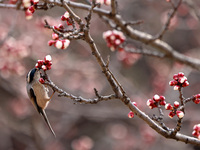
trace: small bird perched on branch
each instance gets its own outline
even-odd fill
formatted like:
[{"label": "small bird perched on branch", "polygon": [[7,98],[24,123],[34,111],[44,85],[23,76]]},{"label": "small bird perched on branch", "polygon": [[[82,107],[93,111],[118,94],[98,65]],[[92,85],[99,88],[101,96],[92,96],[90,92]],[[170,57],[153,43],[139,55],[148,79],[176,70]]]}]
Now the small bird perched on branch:
[{"label": "small bird perched on branch", "polygon": [[46,114],[45,112],[45,108],[49,105],[48,104],[52,97],[54,93],[53,93],[50,98],[48,95],[48,89],[39,81],[41,77],[40,73],[40,69],[36,68],[34,68],[28,72],[26,79],[27,83],[27,87],[26,85],[28,95],[31,101],[31,102],[37,111],[42,115],[50,130],[55,137],[57,137],[56,136],[50,124]]}]

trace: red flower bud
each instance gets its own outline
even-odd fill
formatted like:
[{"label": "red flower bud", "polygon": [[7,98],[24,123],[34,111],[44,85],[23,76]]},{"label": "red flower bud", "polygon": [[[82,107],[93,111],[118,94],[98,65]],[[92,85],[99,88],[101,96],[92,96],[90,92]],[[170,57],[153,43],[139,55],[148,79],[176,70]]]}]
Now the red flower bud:
[{"label": "red flower bud", "polygon": [[43,78],[40,78],[39,81],[42,85],[44,82],[45,82]]},{"label": "red flower bud", "polygon": [[174,103],[174,107],[176,108],[180,107],[178,106],[180,105],[178,101],[175,101]]},{"label": "red flower bud", "polygon": [[161,101],[160,100],[160,96],[156,94],[156,95],[153,96],[153,100],[155,100],[157,102]]},{"label": "red flower bud", "polygon": [[171,118],[173,118],[175,115],[175,113],[171,112],[167,115]]},{"label": "red flower bud", "polygon": [[173,108],[170,103],[168,103],[165,105],[165,109],[168,110],[173,110]]},{"label": "red flower bud", "polygon": [[181,111],[176,111],[176,113],[178,117],[179,118],[183,118],[184,117],[184,113]]},{"label": "red flower bud", "polygon": [[134,114],[131,110],[128,114],[129,119],[130,118],[133,118],[134,116]]}]

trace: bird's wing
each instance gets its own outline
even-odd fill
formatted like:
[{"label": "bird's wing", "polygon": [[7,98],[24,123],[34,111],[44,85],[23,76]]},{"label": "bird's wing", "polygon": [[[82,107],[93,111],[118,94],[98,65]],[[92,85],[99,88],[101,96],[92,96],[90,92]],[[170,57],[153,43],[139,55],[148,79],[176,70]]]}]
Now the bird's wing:
[{"label": "bird's wing", "polygon": [[31,87],[30,92],[30,94],[33,99],[32,100],[33,103],[39,113],[41,113],[41,107],[39,107],[39,105],[37,103],[36,97],[33,89]]},{"label": "bird's wing", "polygon": [[49,121],[45,112],[37,103],[36,97],[34,93],[34,91],[31,87],[30,92],[30,93],[33,98],[33,102],[37,110],[43,117],[47,125],[54,136],[56,137],[55,133],[52,128]]}]

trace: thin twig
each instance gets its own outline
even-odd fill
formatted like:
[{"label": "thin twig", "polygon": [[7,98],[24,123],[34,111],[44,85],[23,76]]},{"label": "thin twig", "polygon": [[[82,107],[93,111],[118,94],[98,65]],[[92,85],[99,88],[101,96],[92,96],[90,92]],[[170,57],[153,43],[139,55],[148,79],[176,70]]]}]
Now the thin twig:
[{"label": "thin twig", "polygon": [[178,9],[182,2],[182,0],[179,0],[179,1],[176,6],[170,1],[172,5],[173,9],[172,8],[171,12],[169,12],[167,21],[166,22],[161,30],[158,35],[155,36],[154,39],[151,40],[161,39],[162,39],[162,38],[167,31],[170,25],[171,21],[175,15]]}]

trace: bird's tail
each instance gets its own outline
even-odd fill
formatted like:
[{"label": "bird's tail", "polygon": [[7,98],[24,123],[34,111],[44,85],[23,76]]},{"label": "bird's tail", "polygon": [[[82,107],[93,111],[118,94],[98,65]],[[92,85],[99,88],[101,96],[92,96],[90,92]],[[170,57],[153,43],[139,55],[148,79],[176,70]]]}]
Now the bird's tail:
[{"label": "bird's tail", "polygon": [[40,112],[43,117],[51,132],[54,136],[56,139],[56,135],[51,126],[46,114],[44,110],[41,110]]}]

